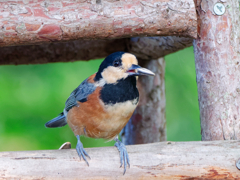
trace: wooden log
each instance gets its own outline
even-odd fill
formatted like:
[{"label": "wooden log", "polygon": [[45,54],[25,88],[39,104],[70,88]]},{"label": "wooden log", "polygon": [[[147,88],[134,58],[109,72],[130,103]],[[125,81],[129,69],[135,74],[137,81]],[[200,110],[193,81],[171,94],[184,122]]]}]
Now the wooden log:
[{"label": "wooden log", "polygon": [[127,146],[128,152],[130,157],[131,167],[127,169],[126,173],[123,177],[123,169],[118,167],[120,164],[119,153],[116,147],[92,148],[86,148],[86,150],[91,157],[89,161],[90,166],[88,167],[85,162],[80,160],[75,149],[55,150],[27,151],[17,152],[0,152],[0,175],[1,179],[87,179],[172,179],[176,180],[181,179],[240,179],[240,172],[236,167],[235,162],[240,157],[240,153],[239,149],[240,141],[208,141],[206,142],[165,142],[142,145],[137,145]]},{"label": "wooden log", "polygon": [[147,68],[155,73],[155,77],[144,76],[140,76],[137,83],[138,88],[140,96],[140,100],[138,105],[133,115],[130,120],[126,126],[123,130],[122,135],[122,139],[124,143],[129,145],[132,144],[140,144],[151,143],[155,142],[166,141],[167,137],[166,136],[166,121],[165,110],[166,106],[165,89],[165,62],[164,58],[158,58],[160,59],[147,61],[143,60],[139,61],[139,64],[143,67]]},{"label": "wooden log", "polygon": [[138,57],[139,58],[144,60],[148,60],[157,59],[169,54],[185,48],[191,46],[192,46],[192,42],[193,40],[192,38],[188,38],[175,36],[166,36],[164,37],[139,37],[131,38],[127,45],[128,45],[128,51],[132,53]]},{"label": "wooden log", "polygon": [[166,55],[192,45],[192,38],[188,38],[173,36],[168,36],[166,37],[141,37],[120,39],[104,40],[78,40],[66,42],[58,43],[47,43],[40,45],[13,46],[0,48],[0,64],[6,65],[9,64],[37,64],[57,62],[64,62],[82,60],[87,60],[103,58],[114,52],[119,51],[126,51],[135,54],[139,58],[146,60],[153,59],[157,59]]},{"label": "wooden log", "polygon": [[66,62],[80,60],[87,60],[103,58],[114,52],[119,51],[124,51],[126,47],[126,39],[113,39],[111,40],[77,40],[68,42],[56,43],[37,45],[17,46],[7,47],[0,47],[0,64],[6,65],[7,64],[16,64],[14,65],[23,64],[37,64],[57,62]]},{"label": "wooden log", "polygon": [[221,16],[216,15],[214,12],[214,6],[218,1],[214,0],[212,1],[196,1],[199,18],[198,27],[199,25],[198,31],[199,37],[194,42],[194,46],[196,69],[199,102],[202,132],[202,140],[240,140],[240,114],[239,110],[240,100],[240,59],[239,52],[240,44],[239,40],[240,34],[239,24],[236,22],[240,22],[239,1],[222,1],[225,8],[226,6],[226,12]]},{"label": "wooden log", "polygon": [[0,2],[0,46],[11,46],[33,44],[37,44],[47,42],[66,41],[80,39],[101,39],[120,38],[136,36],[165,36],[170,35],[191,37],[196,38],[196,31],[197,21],[195,7],[193,0],[156,0],[152,1],[146,0],[117,0],[83,0],[79,1],[71,0],[53,0],[49,1],[41,0],[37,1],[21,0],[8,0]]}]

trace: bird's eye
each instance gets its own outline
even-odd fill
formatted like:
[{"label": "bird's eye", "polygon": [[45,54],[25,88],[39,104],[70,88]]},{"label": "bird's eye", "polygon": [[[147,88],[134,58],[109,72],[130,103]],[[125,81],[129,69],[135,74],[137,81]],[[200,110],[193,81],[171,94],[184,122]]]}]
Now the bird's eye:
[{"label": "bird's eye", "polygon": [[116,67],[120,66],[121,64],[119,60],[115,60],[113,63],[113,66]]}]

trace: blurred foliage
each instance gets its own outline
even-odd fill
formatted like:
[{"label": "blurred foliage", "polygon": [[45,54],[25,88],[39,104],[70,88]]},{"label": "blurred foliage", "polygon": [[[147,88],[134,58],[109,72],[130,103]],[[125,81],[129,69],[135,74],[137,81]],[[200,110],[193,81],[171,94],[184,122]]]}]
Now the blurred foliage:
[{"label": "blurred foliage", "polygon": [[166,108],[167,130],[167,139],[170,141],[192,141],[201,140],[200,114],[199,110],[196,77],[194,57],[193,46],[169,55],[165,56],[166,64],[165,82],[166,90]]},{"label": "blurred foliage", "polygon": [[[47,149],[58,149],[64,142],[69,141],[75,148],[76,139],[69,127],[55,128],[51,129],[45,128],[44,124],[49,120],[57,116],[63,110],[65,101],[73,90],[86,78],[97,71],[102,60],[96,60],[87,62],[81,61],[77,62],[45,64],[39,65],[0,66],[0,151],[34,150]],[[177,141],[200,140],[200,126],[198,105],[197,96],[197,88],[195,78],[194,56],[192,47],[186,49],[170,55],[166,56],[166,91],[167,105],[166,109],[167,125],[167,130],[168,140]],[[103,140],[97,140],[89,138],[81,137],[84,147],[111,146],[114,142],[106,142]]]}]

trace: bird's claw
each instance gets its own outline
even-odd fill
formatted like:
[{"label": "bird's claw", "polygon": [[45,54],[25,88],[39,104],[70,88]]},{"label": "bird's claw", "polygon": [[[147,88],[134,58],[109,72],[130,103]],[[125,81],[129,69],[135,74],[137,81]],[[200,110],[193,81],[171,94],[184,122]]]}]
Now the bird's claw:
[{"label": "bird's claw", "polygon": [[125,174],[127,165],[127,163],[130,168],[130,162],[126,147],[125,146],[122,142],[117,139],[115,145],[119,151],[120,153],[120,166],[121,168],[124,163],[124,170],[123,175]]},{"label": "bird's claw", "polygon": [[80,140],[78,140],[76,148],[78,154],[80,158],[81,161],[81,156],[87,164],[89,167],[89,164],[86,158],[86,156],[90,159],[91,159],[89,155],[87,153],[83,147],[83,145]]}]

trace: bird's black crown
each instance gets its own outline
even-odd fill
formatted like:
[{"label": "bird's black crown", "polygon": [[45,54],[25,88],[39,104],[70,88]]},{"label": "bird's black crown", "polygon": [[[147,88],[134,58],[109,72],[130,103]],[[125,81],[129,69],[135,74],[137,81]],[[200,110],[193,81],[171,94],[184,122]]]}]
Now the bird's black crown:
[{"label": "bird's black crown", "polygon": [[94,79],[96,81],[100,80],[102,77],[101,72],[102,74],[103,70],[109,66],[114,66],[116,67],[121,65],[122,61],[121,59],[123,54],[125,54],[125,52],[119,51],[120,52],[116,52],[111,54],[105,58],[103,62],[102,62]]}]

